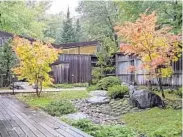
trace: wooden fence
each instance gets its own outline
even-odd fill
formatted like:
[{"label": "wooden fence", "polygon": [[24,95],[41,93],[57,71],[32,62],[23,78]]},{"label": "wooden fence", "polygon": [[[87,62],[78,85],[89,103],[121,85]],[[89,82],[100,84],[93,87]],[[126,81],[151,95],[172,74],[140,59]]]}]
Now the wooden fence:
[{"label": "wooden fence", "polygon": [[[126,82],[132,84],[137,83],[135,84],[142,85],[146,85],[147,83],[147,75],[144,70],[138,70],[137,72],[133,73],[131,73],[127,70],[129,66],[134,65],[134,66],[138,66],[141,62],[140,60],[134,57],[130,56],[125,56],[121,54],[116,54],[116,75],[124,82]],[[176,62],[172,64],[172,65],[174,72],[174,73],[171,77],[167,78],[163,78],[162,81],[163,85],[175,86],[179,86],[182,85],[182,58],[181,58]],[[156,85],[157,83],[157,79],[153,79],[152,82],[152,84]]]},{"label": "wooden fence", "polygon": [[60,64],[53,65],[52,68],[52,73],[54,80],[55,83],[78,83],[89,82],[91,79],[91,56],[89,55],[85,55],[67,54],[61,54],[59,58]]}]

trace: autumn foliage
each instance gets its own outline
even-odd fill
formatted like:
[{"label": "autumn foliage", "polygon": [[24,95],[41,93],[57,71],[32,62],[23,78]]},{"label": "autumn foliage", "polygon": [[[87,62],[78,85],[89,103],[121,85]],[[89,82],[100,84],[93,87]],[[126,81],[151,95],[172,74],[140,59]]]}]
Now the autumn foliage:
[{"label": "autumn foliage", "polygon": [[146,71],[149,75],[148,79],[153,78],[158,78],[160,81],[162,77],[168,77],[172,75],[173,71],[171,66],[172,62],[176,62],[181,55],[181,36],[170,33],[171,27],[164,27],[160,29],[156,29],[158,28],[157,24],[157,18],[155,14],[155,12],[151,13],[153,14],[148,15],[144,14],[140,15],[140,18],[135,21],[137,22],[131,23],[133,22],[128,22],[121,26],[116,26],[115,29],[117,32],[118,36],[122,38],[122,40],[127,44],[121,44],[120,47],[121,52],[125,54],[126,55],[134,55],[138,57],[142,62],[141,66],[136,67],[132,66],[129,69],[132,71],[139,70],[137,69],[142,69]]},{"label": "autumn foliage", "polygon": [[[51,70],[50,64],[54,62],[58,57],[58,55],[60,51],[52,47],[52,45],[48,44],[44,44],[44,43],[39,41],[31,42],[25,39],[17,37],[15,37],[12,42],[13,48],[19,60],[19,62],[18,66],[12,69],[15,74],[17,74],[18,78],[21,79],[26,79],[29,83],[37,85],[36,86],[36,92],[39,97],[42,89],[42,85],[48,85],[52,83],[52,79],[48,74]],[[40,88],[40,91],[37,90]]]}]

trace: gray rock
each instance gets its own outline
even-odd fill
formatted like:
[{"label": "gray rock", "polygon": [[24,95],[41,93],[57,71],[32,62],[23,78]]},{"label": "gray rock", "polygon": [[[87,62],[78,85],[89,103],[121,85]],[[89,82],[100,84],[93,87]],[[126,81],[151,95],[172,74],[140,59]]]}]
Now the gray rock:
[{"label": "gray rock", "polygon": [[133,92],[132,90],[130,94],[130,99],[129,101],[130,105],[135,106],[133,107],[137,107],[142,109],[149,108],[157,106],[164,106],[164,104],[162,100],[159,96],[154,93],[149,91],[149,90],[144,89],[140,90],[134,90],[133,88]]},{"label": "gray rock", "polygon": [[87,103],[96,104],[105,104],[110,102],[110,99],[107,97],[98,96],[94,96],[92,97],[91,97],[87,99],[86,100]]},{"label": "gray rock", "polygon": [[15,82],[10,85],[10,89],[13,89],[14,86],[14,89],[21,89],[19,90],[24,89],[32,89],[34,88],[30,85],[29,84],[28,82]]},{"label": "gray rock", "polygon": [[107,91],[103,90],[94,90],[96,91],[92,91],[88,94],[93,97],[94,96],[98,96],[107,97],[108,95],[107,96]]},{"label": "gray rock", "polygon": [[65,116],[66,118],[74,120],[78,120],[90,118],[89,117],[87,114],[80,112],[76,112],[78,113],[69,114]]}]

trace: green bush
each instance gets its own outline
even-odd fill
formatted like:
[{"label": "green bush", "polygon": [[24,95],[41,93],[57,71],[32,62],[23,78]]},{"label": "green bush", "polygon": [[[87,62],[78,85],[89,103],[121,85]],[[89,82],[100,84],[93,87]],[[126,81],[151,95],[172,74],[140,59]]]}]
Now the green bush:
[{"label": "green bush", "polygon": [[182,91],[182,87],[181,87],[176,91],[176,95],[179,95],[177,96],[182,97],[182,93],[183,95]]},{"label": "green bush", "polygon": [[59,100],[61,101],[55,101],[50,103],[44,107],[43,106],[43,110],[47,112],[49,114],[53,116],[60,116],[64,114],[67,114],[75,112],[76,110],[72,103],[68,101],[64,100]]},{"label": "green bush", "polygon": [[100,125],[94,124],[90,121],[85,119],[86,120],[82,120],[71,122],[69,123],[73,123],[71,125],[82,130],[83,131],[95,137],[134,137],[135,135],[135,134],[131,129],[117,125]]},{"label": "green bush", "polygon": [[115,85],[113,86],[108,88],[108,95],[113,98],[123,98],[124,95],[127,94],[129,90],[127,86],[121,85]]},{"label": "green bush", "polygon": [[93,91],[98,89],[96,85],[92,85],[90,86],[86,89],[88,92],[90,91]]},{"label": "green bush", "polygon": [[92,84],[97,84],[97,83],[101,78],[102,77],[101,72],[101,68],[99,67],[94,67],[92,70]]},{"label": "green bush", "polygon": [[112,76],[108,76],[110,77],[106,77],[100,80],[97,84],[97,89],[102,90],[106,90],[109,88],[107,87],[112,87],[114,85],[120,85],[121,83],[120,79],[118,77]]}]

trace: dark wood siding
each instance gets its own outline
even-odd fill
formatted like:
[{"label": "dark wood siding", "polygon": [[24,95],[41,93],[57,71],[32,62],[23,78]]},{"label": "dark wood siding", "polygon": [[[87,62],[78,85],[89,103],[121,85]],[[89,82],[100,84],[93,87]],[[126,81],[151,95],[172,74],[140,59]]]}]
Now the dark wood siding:
[{"label": "dark wood siding", "polygon": [[62,63],[57,65],[53,65],[52,68],[52,72],[54,77],[55,83],[78,83],[89,82],[91,79],[91,56],[89,55],[84,55],[66,54],[62,54],[61,56],[60,54],[59,60],[63,62],[69,62],[67,63]]}]

